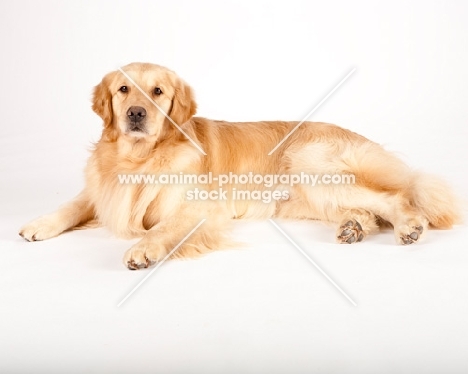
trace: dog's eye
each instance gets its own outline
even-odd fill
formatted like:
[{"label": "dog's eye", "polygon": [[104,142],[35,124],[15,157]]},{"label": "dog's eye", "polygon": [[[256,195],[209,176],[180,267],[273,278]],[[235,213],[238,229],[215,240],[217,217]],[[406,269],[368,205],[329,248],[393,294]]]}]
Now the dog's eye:
[{"label": "dog's eye", "polygon": [[121,86],[119,89],[119,91],[124,93],[128,92],[128,87],[126,86]]},{"label": "dog's eye", "polygon": [[154,94],[159,96],[160,95],[162,94],[162,90],[158,87],[156,87],[153,92]]}]

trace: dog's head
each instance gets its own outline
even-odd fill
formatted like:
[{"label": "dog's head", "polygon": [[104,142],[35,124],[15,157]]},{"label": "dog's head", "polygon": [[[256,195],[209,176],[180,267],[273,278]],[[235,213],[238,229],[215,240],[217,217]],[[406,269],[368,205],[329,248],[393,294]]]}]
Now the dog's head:
[{"label": "dog's head", "polygon": [[132,63],[119,70],[107,74],[94,90],[93,103],[92,109],[104,120],[104,136],[109,140],[114,140],[121,135],[133,138],[140,138],[151,137],[157,139],[168,129],[174,128],[173,124],[168,120],[166,116],[170,117],[176,124],[180,126],[191,118],[196,113],[196,106],[192,89],[180,78],[173,72],[161,66],[147,63]]}]

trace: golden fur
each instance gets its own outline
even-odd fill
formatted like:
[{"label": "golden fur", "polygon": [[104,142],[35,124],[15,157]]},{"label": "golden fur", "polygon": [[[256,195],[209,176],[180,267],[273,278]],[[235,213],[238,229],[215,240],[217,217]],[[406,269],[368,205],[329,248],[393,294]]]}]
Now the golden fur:
[{"label": "golden fur", "polygon": [[[66,230],[96,221],[123,238],[142,237],[125,255],[123,263],[131,269],[145,267],[164,258],[202,219],[207,219],[175,253],[172,257],[190,257],[229,245],[225,234],[231,218],[264,219],[273,217],[295,219],[316,219],[338,223],[336,238],[341,243],[351,243],[360,241],[384,222],[393,225],[397,243],[410,244],[420,239],[430,225],[437,228],[449,228],[460,219],[456,201],[449,188],[439,179],[415,172],[382,147],[351,131],[330,124],[305,122],[269,157],[269,152],[293,129],[297,122],[279,122],[234,123],[195,117],[196,105],[192,89],[172,71],[154,64],[134,63],[122,68],[176,124],[207,153],[205,157],[119,70],[108,74],[94,90],[93,109],[103,120],[105,128],[86,166],[86,187],[77,197],[54,213],[35,220],[21,229],[20,234],[28,241],[42,240],[55,236]],[[196,187],[207,190],[217,190],[217,184],[201,185],[119,184],[118,174],[180,173],[192,174],[241,174],[251,172],[255,174],[354,174],[356,183],[352,185],[296,185],[292,187],[278,184],[270,189],[288,190],[290,199],[266,202],[255,200],[186,201],[186,191]],[[131,130],[129,123],[129,108],[145,108],[144,130]],[[265,190],[264,185],[242,185],[247,190]],[[230,192],[239,185],[228,185],[222,187]],[[162,94],[156,94],[155,87],[161,88]],[[128,87],[126,92],[121,92],[122,86]]]}]

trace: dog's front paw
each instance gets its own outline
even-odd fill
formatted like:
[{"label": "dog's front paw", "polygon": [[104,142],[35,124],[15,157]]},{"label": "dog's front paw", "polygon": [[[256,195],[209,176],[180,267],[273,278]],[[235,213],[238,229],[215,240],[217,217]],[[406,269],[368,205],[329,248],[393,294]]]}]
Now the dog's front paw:
[{"label": "dog's front paw", "polygon": [[47,216],[43,216],[27,224],[20,229],[19,234],[21,236],[26,240],[31,242],[34,241],[39,241],[47,239],[54,237],[58,235],[63,231],[60,226],[58,222],[55,222],[55,220]]},{"label": "dog's front paw", "polygon": [[147,243],[140,241],[132,247],[125,253],[123,261],[126,267],[131,270],[137,270],[142,268],[146,268],[163,259],[166,254],[164,247],[159,244],[155,243]]}]

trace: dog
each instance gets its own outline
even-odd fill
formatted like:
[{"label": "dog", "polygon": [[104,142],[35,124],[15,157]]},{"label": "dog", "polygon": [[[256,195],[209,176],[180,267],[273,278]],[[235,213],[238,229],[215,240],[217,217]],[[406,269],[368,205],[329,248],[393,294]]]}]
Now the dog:
[{"label": "dog", "polygon": [[[93,149],[85,170],[86,186],[77,197],[51,214],[43,216],[24,226],[19,232],[22,237],[30,242],[52,238],[67,230],[90,226],[106,226],[117,236],[125,238],[142,237],[124,256],[124,264],[131,270],[145,268],[166,258],[191,258],[233,244],[227,235],[231,219],[310,219],[331,222],[337,225],[335,238],[339,243],[352,244],[360,242],[368,235],[378,231],[381,225],[391,224],[397,243],[405,245],[419,242],[430,227],[446,229],[459,222],[461,217],[456,198],[447,185],[438,178],[414,171],[379,145],[351,131],[331,124],[311,122],[285,122],[277,121],[238,123],[212,120],[194,116],[197,108],[192,88],[172,71],[164,67],[148,63],[132,63],[106,75],[94,89],[92,109],[103,119],[102,136]],[[209,177],[202,181],[191,178],[190,183],[124,183],[118,177],[131,175],[176,176],[192,175]],[[354,183],[343,184],[325,183],[289,183],[287,177],[294,176],[353,176]],[[271,183],[254,183],[252,176],[258,180],[270,176]],[[250,198],[237,198],[238,191],[250,194]],[[194,198],[197,191],[207,196],[219,198]],[[225,183],[220,187],[221,178]]]}]

